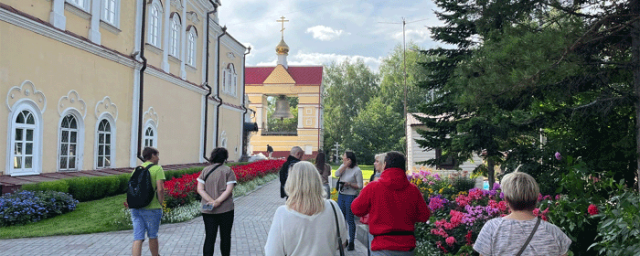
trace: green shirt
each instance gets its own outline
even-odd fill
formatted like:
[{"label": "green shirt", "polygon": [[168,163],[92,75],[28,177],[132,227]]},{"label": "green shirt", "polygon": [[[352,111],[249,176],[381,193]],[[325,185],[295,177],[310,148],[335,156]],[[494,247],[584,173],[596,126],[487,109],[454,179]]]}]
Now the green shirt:
[{"label": "green shirt", "polygon": [[[161,166],[159,165],[154,165],[149,169],[152,181],[152,185],[154,189],[154,191],[157,191],[157,184],[157,180],[166,180],[165,175],[163,170]],[[144,209],[162,209],[162,207],[159,201],[157,196],[157,192],[156,192],[154,196],[154,198],[149,205],[143,208]],[[152,163],[147,161],[140,166],[145,167]]]}]

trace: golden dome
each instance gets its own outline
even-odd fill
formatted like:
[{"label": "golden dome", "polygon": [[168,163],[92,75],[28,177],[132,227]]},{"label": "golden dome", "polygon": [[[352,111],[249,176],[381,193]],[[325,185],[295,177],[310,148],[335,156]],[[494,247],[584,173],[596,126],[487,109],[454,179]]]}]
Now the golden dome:
[{"label": "golden dome", "polygon": [[276,47],[276,52],[279,54],[288,54],[289,50],[289,48],[287,44],[285,43],[283,39],[282,38],[280,42]]}]

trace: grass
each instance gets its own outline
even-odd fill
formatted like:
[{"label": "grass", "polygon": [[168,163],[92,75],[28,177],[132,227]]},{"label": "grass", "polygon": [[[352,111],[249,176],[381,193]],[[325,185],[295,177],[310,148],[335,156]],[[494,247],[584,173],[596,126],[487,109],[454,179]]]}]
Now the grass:
[{"label": "grass", "polygon": [[92,201],[79,203],[75,211],[37,222],[21,226],[0,227],[0,239],[31,237],[37,237],[59,235],[84,234],[129,229],[125,227],[117,227],[112,224],[116,219],[123,207],[123,202],[126,201],[126,194],[123,194]]},{"label": "grass", "polygon": [[[123,202],[126,201],[126,194],[123,194],[92,201],[78,203],[75,211],[37,222],[19,226],[0,227],[0,239],[24,238],[63,235],[72,235],[96,233],[123,230],[131,230],[130,226],[125,224],[119,225],[114,223],[124,223],[121,218],[124,207]],[[258,178],[251,181],[240,184],[234,188],[234,197],[239,197],[251,191],[260,185],[279,177],[273,173],[262,178]]]},{"label": "grass", "polygon": [[[372,165],[358,165],[362,171],[364,181],[368,181],[374,171],[374,166]],[[335,176],[335,172],[339,167],[339,165],[332,165],[332,175],[334,178],[338,178]]]}]

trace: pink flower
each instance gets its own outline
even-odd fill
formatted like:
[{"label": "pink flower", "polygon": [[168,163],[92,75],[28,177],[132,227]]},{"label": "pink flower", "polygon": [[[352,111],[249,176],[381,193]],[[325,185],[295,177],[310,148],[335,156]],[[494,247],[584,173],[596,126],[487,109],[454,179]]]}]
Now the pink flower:
[{"label": "pink flower", "polygon": [[449,236],[451,237],[446,238],[446,242],[449,246],[453,246],[453,245],[456,241],[454,237],[453,236]]},{"label": "pink flower", "polygon": [[558,152],[555,153],[555,157],[558,161],[562,160],[562,155]]},{"label": "pink flower", "polygon": [[590,204],[588,208],[588,212],[590,215],[594,215],[598,214],[598,209],[596,205],[592,204]]},{"label": "pink flower", "polygon": [[536,216],[539,216],[540,211],[541,210],[537,208],[533,210],[533,214]]}]

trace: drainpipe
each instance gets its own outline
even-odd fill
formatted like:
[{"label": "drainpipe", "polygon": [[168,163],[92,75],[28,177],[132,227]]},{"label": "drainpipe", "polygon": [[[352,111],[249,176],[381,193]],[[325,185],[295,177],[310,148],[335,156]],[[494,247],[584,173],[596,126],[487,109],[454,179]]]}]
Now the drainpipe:
[{"label": "drainpipe", "polygon": [[211,0],[209,1],[214,7],[214,9],[206,14],[206,20],[207,18],[206,27],[206,31],[205,36],[206,40],[206,58],[204,70],[205,70],[205,79],[204,86],[208,88],[208,92],[205,96],[205,110],[204,129],[203,140],[204,138],[203,151],[203,158],[208,161],[212,161],[207,157],[207,150],[206,152],[207,144],[207,135],[208,113],[208,99],[212,92],[212,88],[209,85],[209,71],[208,67],[209,61],[209,38],[210,20],[209,16],[217,12],[217,5]]},{"label": "drainpipe", "polygon": [[245,131],[244,126],[245,122],[246,114],[248,110],[245,105],[246,99],[245,92],[246,90],[245,85],[246,87],[246,82],[245,80],[246,76],[245,72],[246,62],[246,57],[251,51],[251,47],[249,46],[244,54],[243,59],[243,64],[242,68],[243,74],[243,79],[242,105],[241,105],[244,110],[242,116],[242,130],[243,142],[241,146],[242,150],[242,156],[244,156],[246,152],[245,147],[246,142],[244,141],[244,137]]},{"label": "drainpipe", "polygon": [[217,61],[216,80],[217,78],[216,84],[217,88],[216,89],[216,98],[219,102],[217,106],[216,107],[216,140],[215,147],[217,148],[219,145],[219,120],[220,108],[223,103],[223,101],[220,96],[220,81],[219,77],[220,71],[220,65],[219,67],[220,61],[220,38],[226,34],[227,27],[225,25],[222,29],[223,33],[218,36],[217,41]]},{"label": "drainpipe", "polygon": [[137,154],[137,158],[144,162],[142,155],[142,132],[143,126],[142,122],[143,116],[143,111],[144,89],[144,72],[147,66],[147,60],[144,56],[145,48],[145,39],[146,17],[146,8],[147,4],[146,1],[143,1],[142,6],[142,22],[141,33],[140,52],[140,56],[143,65],[139,72],[140,72],[139,77],[139,91],[138,122],[138,141]]}]

